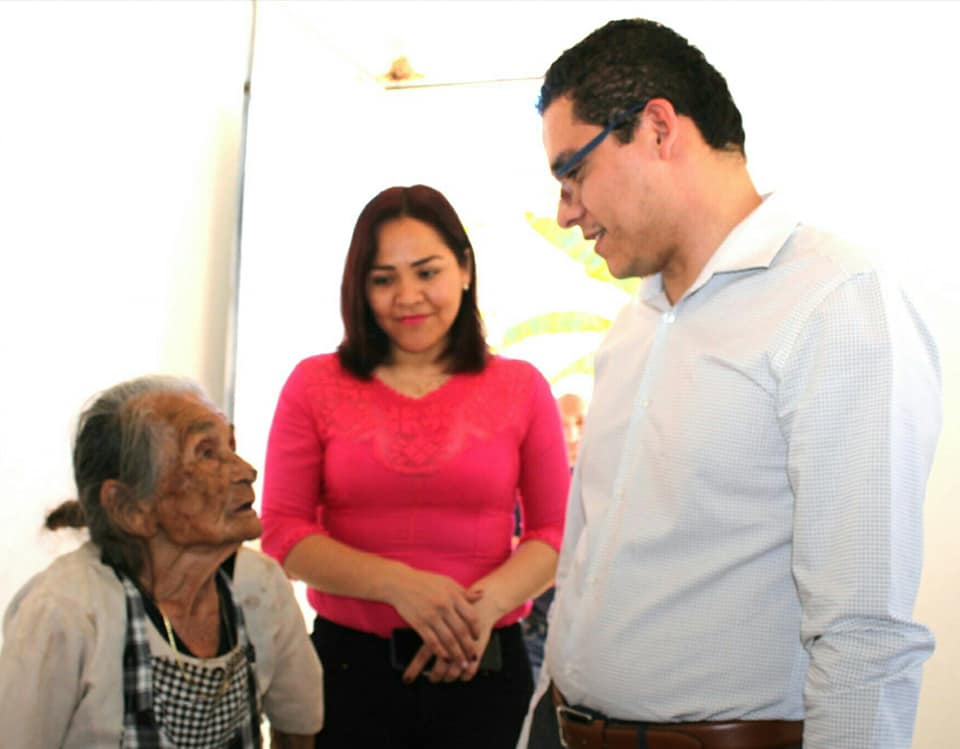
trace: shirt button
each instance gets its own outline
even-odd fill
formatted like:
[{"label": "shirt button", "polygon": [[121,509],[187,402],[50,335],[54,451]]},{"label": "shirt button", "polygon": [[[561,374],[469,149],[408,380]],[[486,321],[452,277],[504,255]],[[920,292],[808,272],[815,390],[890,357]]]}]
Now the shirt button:
[{"label": "shirt button", "polygon": [[674,322],[676,318],[675,312],[667,312],[663,314],[663,322],[670,324]]},{"label": "shirt button", "polygon": [[641,409],[647,409],[649,406],[649,402],[648,400],[644,400],[639,403]]}]

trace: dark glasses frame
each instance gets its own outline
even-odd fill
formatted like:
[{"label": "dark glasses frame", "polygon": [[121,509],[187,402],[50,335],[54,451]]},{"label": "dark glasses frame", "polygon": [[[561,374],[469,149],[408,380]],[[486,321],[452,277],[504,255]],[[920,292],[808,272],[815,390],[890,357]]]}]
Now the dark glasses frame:
[{"label": "dark glasses frame", "polygon": [[573,154],[563,163],[553,170],[553,174],[556,179],[561,179],[578,166],[589,153],[593,150],[613,131],[623,126],[631,117],[644,109],[650,99],[646,99],[630,108],[613,115],[601,132]]}]

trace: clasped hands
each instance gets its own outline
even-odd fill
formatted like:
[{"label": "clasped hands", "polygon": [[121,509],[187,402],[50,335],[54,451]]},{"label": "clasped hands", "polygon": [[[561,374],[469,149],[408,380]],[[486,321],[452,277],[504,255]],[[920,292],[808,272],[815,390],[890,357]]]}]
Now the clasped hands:
[{"label": "clasped hands", "polygon": [[468,589],[447,576],[408,568],[408,573],[395,585],[391,603],[405,621],[419,634],[423,643],[403,673],[403,682],[410,683],[420,674],[435,656],[435,661],[425,675],[431,682],[469,680],[476,675],[482,655],[489,641],[493,625],[505,612],[500,611],[492,597],[476,585]]}]

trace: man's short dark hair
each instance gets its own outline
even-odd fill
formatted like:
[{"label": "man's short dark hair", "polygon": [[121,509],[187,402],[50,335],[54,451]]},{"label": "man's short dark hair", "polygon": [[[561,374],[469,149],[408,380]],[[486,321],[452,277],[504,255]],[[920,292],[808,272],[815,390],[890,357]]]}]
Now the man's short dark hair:
[{"label": "man's short dark hair", "polygon": [[[658,23],[643,19],[610,21],[563,53],[549,68],[544,78],[537,107],[541,116],[553,101],[567,95],[573,100],[575,116],[583,122],[606,126],[613,116],[651,98],[669,99],[677,113],[691,118],[707,143],[714,149],[744,152],[745,136],[740,112],[733,101],[724,77],[707,61],[702,52],[674,31]],[[621,142],[630,142],[638,115],[633,115],[616,133]]]}]

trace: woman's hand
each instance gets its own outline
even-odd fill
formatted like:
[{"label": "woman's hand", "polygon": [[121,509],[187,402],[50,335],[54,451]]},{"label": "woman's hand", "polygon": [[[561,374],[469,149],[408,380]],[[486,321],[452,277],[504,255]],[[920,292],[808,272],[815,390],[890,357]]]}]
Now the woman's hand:
[{"label": "woman's hand", "polygon": [[[475,650],[481,656],[487,646],[494,624],[509,612],[543,590],[556,573],[557,553],[554,548],[539,540],[531,540],[520,544],[508,560],[486,576],[476,581],[467,592],[467,596],[475,596],[471,608],[476,627]],[[410,681],[418,675],[432,656],[437,652],[438,660],[427,675],[432,681],[460,679],[466,681],[474,678],[480,666],[480,657],[465,664],[444,662],[442,655],[424,644],[404,673],[405,680]]]},{"label": "woman's hand", "polygon": [[[539,540],[531,540],[520,544],[508,560],[486,576],[478,580],[466,591],[448,578],[430,573],[417,572],[416,574],[440,579],[462,592],[462,597],[457,595],[455,610],[469,625],[473,640],[467,644],[476,657],[465,662],[456,657],[451,658],[447,653],[424,640],[424,644],[414,657],[403,675],[405,681],[410,682],[420,673],[433,656],[437,655],[437,662],[426,675],[433,681],[471,680],[479,670],[480,658],[488,644],[494,624],[506,614],[543,590],[556,573],[557,553],[554,548]],[[462,603],[467,600],[467,612],[463,612]],[[413,624],[410,618],[401,612],[405,619]]]},{"label": "woman's hand", "polygon": [[474,646],[478,657],[466,663],[444,658],[428,647],[426,643],[422,645],[404,673],[403,678],[406,683],[412,682],[421,672],[432,657],[436,656],[436,662],[425,675],[432,682],[436,683],[441,681],[450,682],[460,679],[466,681],[471,680],[477,673],[482,656],[489,642],[494,624],[506,613],[501,607],[497,606],[492,597],[484,597],[478,588],[471,588],[467,593],[476,597],[472,606],[478,625],[478,635],[474,641]]},{"label": "woman's hand", "polygon": [[[476,648],[480,632],[480,623],[473,605],[483,597],[480,590],[469,591],[447,576],[418,570],[403,566],[387,584],[386,599],[420,636],[429,655],[423,659],[411,678],[420,672],[430,656],[436,654],[439,660],[451,662],[464,670],[470,662],[478,660],[481,651]],[[410,664],[418,662],[419,652]]]},{"label": "woman's hand", "polygon": [[[431,682],[436,683],[443,681],[450,682],[458,680],[465,671],[464,664],[459,662],[442,658],[437,656],[433,666],[425,675]],[[426,665],[435,655],[424,643],[411,661],[403,675],[403,683],[412,683],[423,670]]]},{"label": "woman's hand", "polygon": [[474,605],[474,610],[480,622],[482,636],[478,638],[477,645],[480,657],[468,665],[458,677],[464,681],[468,681],[474,678],[478,672],[483,654],[488,646],[493,628],[497,621],[513,608],[499,605],[494,595],[487,595],[477,601]]}]

